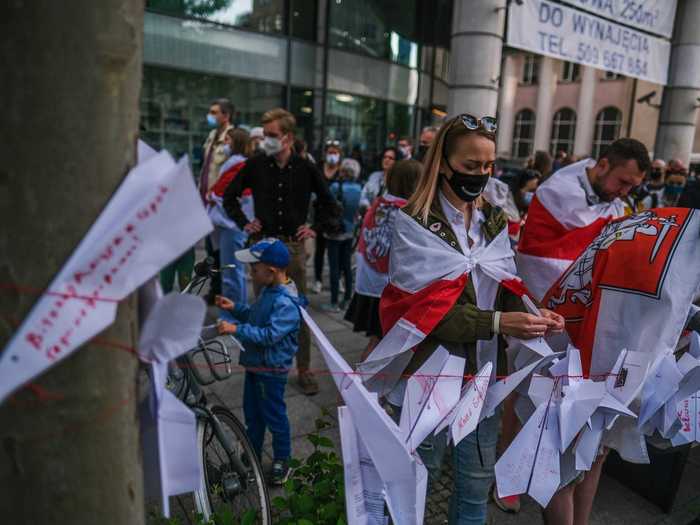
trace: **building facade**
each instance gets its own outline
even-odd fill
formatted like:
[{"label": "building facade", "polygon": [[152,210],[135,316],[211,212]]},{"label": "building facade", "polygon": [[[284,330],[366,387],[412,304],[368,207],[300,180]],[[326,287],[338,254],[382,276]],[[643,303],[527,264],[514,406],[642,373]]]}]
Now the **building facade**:
[{"label": "building facade", "polygon": [[[347,154],[359,152],[370,166],[379,150],[403,136],[417,136],[422,126],[439,123],[448,111],[450,72],[450,39],[461,25],[452,19],[453,11],[470,17],[469,9],[454,10],[454,0],[206,0],[146,0],[144,70],[141,104],[141,135],[155,148],[166,148],[176,155],[189,154],[196,172],[202,157],[201,146],[208,132],[205,116],[212,100],[227,97],[236,105],[235,124],[251,127],[258,125],[263,112],[274,107],[286,107],[297,117],[299,133],[316,152],[327,137],[340,140]],[[522,161],[538,150],[562,151],[579,156],[597,155],[604,146],[621,136],[636,137],[653,150],[663,86],[505,47],[502,54],[499,78],[492,79],[498,92],[499,156]],[[700,139],[696,133],[693,151],[700,154]],[[636,100],[654,91],[654,95],[641,103]]]},{"label": "building facade", "polygon": [[[499,101],[500,132],[498,144],[499,154],[503,157],[521,161],[527,159],[537,150],[547,150],[553,155],[559,150],[578,156],[597,156],[603,147],[620,137],[627,136],[641,140],[651,152],[655,143],[663,86],[572,63],[510,49],[505,52],[502,71],[503,77]],[[700,164],[700,137],[696,132],[691,163]]]},{"label": "building facade", "polygon": [[141,103],[141,136],[156,148],[166,148],[176,155],[189,153],[196,171],[202,159],[201,146],[207,134],[206,115],[210,102],[219,97],[229,98],[235,106],[235,123],[249,127],[258,126],[263,112],[274,107],[286,107],[296,116],[300,134],[315,151],[326,138],[340,139],[348,155],[355,148],[369,163],[381,148],[405,135],[415,136],[422,126],[438,121],[446,112],[451,9],[452,1],[388,0],[146,0],[144,70]]}]

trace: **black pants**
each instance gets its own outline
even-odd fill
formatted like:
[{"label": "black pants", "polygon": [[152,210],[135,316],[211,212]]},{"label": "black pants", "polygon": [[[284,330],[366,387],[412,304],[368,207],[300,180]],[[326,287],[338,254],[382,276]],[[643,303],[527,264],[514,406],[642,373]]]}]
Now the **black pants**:
[{"label": "black pants", "polygon": [[[205,247],[207,255],[215,260],[214,268],[218,269],[220,265],[220,250],[215,250],[209,235],[205,239]],[[212,302],[214,297],[221,294],[221,274],[218,272],[213,275],[210,281],[210,288],[209,295]]]},{"label": "black pants", "polygon": [[325,237],[324,238],[322,234],[318,234],[315,240],[314,267],[314,274],[316,282],[322,282],[323,271],[327,241]]},{"label": "black pants", "polygon": [[327,240],[328,253],[329,257],[331,293],[331,304],[338,304],[339,288],[339,282],[342,273],[345,279],[345,288],[344,301],[347,302],[351,299],[353,289],[351,261],[353,239],[345,240]]}]

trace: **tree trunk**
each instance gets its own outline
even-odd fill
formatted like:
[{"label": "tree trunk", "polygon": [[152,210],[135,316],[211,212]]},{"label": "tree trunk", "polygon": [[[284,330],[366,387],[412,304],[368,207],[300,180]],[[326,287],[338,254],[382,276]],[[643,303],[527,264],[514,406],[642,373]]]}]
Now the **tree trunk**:
[{"label": "tree trunk", "polygon": [[[0,3],[0,160],[0,346],[4,347],[39,295],[25,291],[45,288],[79,243],[135,160],[135,145],[138,129],[138,100],[141,82],[143,29],[143,0],[7,0]],[[0,522],[16,524],[139,524],[144,522],[142,476],[135,388],[138,362],[130,353],[93,343],[85,346],[34,381],[47,396],[39,396],[25,388],[0,406]],[[133,347],[137,338],[134,298],[121,303],[116,322],[101,336]]]}]

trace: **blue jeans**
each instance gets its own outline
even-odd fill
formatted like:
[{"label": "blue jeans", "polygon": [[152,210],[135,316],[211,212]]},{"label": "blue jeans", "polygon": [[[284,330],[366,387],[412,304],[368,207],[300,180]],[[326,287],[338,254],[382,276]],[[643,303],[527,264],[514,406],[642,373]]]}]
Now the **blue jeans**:
[{"label": "blue jeans", "polygon": [[265,432],[268,427],[272,435],[273,460],[288,460],[291,455],[291,433],[284,396],[287,379],[287,374],[272,375],[260,374],[246,371],[244,387],[243,408],[248,437],[258,457],[262,458],[262,449],[264,441]]},{"label": "blue jeans", "polygon": [[245,277],[246,273],[245,264],[240,262],[235,259],[235,251],[244,249],[247,239],[247,235],[243,232],[227,228],[217,227],[219,234],[220,265],[236,264],[236,268],[232,269],[227,269],[222,271],[222,295],[230,299],[236,303],[247,304],[247,285]]},{"label": "blue jeans", "polygon": [[331,300],[332,305],[338,304],[339,294],[339,283],[342,272],[345,280],[345,293],[344,301],[348,302],[351,298],[353,290],[353,281],[351,264],[352,248],[353,239],[341,240],[326,240],[329,260],[330,274]]},{"label": "blue jeans", "polygon": [[[482,421],[476,430],[461,441],[453,450],[452,456],[454,477],[454,487],[450,499],[448,525],[482,525],[486,523],[489,492],[495,477],[494,470],[500,418],[500,410],[495,415]],[[439,478],[446,445],[446,433],[450,428],[444,430],[436,436],[431,435],[418,447],[418,451],[429,473],[428,492],[433,483]]]},{"label": "blue jeans", "polygon": [[[498,409],[495,415],[482,421],[476,430],[462,440],[452,452],[454,485],[450,499],[448,521],[449,525],[482,525],[486,523],[489,492],[495,478],[494,470],[496,459],[496,449],[501,413]],[[436,436],[432,434],[421,443],[417,450],[428,472],[428,495],[441,474],[443,460],[446,449],[448,427]],[[392,418],[398,423],[401,409],[393,406]]]}]

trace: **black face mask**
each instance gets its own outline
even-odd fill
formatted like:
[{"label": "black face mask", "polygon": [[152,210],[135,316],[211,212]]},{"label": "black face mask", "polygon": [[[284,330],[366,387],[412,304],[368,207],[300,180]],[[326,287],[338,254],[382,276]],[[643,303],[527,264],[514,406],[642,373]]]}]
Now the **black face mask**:
[{"label": "black face mask", "polygon": [[416,155],[416,160],[421,161],[422,161],[424,157],[428,150],[428,146],[426,145],[420,145],[418,148]]},{"label": "black face mask", "polygon": [[444,160],[452,172],[452,178],[447,178],[443,173],[442,175],[456,195],[462,200],[466,202],[472,202],[482,193],[489,179],[490,174],[468,174],[456,171],[450,164],[446,156],[444,156]]},{"label": "black face mask", "polygon": [[655,169],[656,170],[652,170],[650,174],[650,178],[653,180],[659,180],[662,176],[663,175],[661,170]]}]

